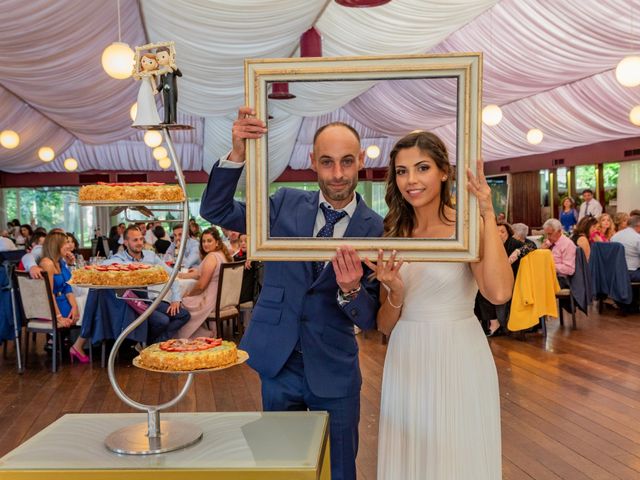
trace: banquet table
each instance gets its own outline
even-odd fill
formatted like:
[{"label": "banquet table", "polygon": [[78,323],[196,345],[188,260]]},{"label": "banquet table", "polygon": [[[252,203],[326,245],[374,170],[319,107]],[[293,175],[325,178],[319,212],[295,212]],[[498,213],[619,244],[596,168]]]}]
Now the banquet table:
[{"label": "banquet table", "polygon": [[133,424],[146,422],[146,414],[69,414],[65,415],[0,459],[0,479],[49,480],[104,480],[118,478],[137,480],[181,480],[220,479],[251,480],[330,480],[330,462],[327,412],[299,412],[170,413],[162,414],[162,420],[178,420],[195,424],[203,430],[203,438],[197,443],[184,449],[156,455],[121,455],[112,453],[104,445],[105,438],[115,430]]}]

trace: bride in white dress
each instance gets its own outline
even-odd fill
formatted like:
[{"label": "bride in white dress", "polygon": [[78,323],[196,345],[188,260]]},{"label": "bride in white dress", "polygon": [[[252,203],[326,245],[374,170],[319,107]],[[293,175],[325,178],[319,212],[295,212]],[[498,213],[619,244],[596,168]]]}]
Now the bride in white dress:
[{"label": "bride in white dress", "polygon": [[135,119],[132,126],[160,125],[160,120],[154,96],[157,92],[156,82],[154,78],[158,68],[158,64],[154,54],[146,53],[140,59],[140,66],[144,73],[139,76],[141,80],[141,84],[137,99],[137,109]]},{"label": "bride in white dress", "polygon": [[[513,274],[499,236],[491,200],[491,193],[479,160],[477,178],[468,171],[469,191],[477,197],[484,224],[481,231],[481,257],[478,263],[403,263],[393,252],[386,263],[380,253],[376,264],[365,261],[381,284],[381,307],[378,313],[378,329],[390,336],[383,374],[378,453],[378,480],[501,480],[501,443],[499,394],[496,368],[484,333],[473,312],[477,289],[494,304],[503,304],[510,298],[513,286]],[[407,135],[397,143],[391,153],[386,198],[390,210],[384,221],[386,237],[449,238],[455,233],[455,210],[451,208],[450,193],[451,172],[445,146],[438,137],[428,132],[418,132]]]}]

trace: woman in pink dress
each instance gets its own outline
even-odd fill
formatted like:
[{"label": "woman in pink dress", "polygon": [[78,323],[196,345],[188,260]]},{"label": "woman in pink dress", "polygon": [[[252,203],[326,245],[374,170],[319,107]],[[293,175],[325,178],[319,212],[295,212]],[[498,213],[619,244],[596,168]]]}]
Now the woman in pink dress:
[{"label": "woman in pink dress", "polygon": [[212,337],[217,333],[206,328],[205,321],[215,307],[220,265],[233,260],[223,242],[217,229],[213,227],[203,231],[200,238],[200,252],[202,260],[200,265],[186,273],[179,274],[179,278],[186,279],[194,279],[198,282],[182,301],[183,305],[191,315],[190,320],[178,331],[178,338],[193,338],[201,336]]}]

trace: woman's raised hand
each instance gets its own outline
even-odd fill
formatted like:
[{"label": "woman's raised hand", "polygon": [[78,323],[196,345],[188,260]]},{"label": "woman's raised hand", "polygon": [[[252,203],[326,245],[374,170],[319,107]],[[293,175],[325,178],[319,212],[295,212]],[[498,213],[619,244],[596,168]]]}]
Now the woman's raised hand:
[{"label": "woman's raised hand", "polygon": [[481,215],[488,213],[494,214],[492,202],[491,189],[486,180],[484,172],[483,161],[480,157],[477,161],[477,176],[474,176],[470,169],[467,169],[468,184],[467,187],[470,193],[476,196],[478,203]]},{"label": "woman's raised hand", "polygon": [[368,258],[364,259],[365,264],[374,272],[375,278],[391,291],[401,294],[404,288],[403,282],[399,274],[400,268],[403,263],[403,259],[396,259],[397,253],[394,249],[386,263],[383,258],[383,251],[379,250],[377,261],[374,265]]}]

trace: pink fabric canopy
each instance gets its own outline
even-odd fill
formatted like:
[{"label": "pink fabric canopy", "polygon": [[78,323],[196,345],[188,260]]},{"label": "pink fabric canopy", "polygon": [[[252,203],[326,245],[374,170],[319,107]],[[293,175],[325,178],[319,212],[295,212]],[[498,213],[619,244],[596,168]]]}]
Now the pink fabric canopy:
[{"label": "pink fabric canopy", "polygon": [[[502,105],[504,117],[498,127],[483,127],[483,156],[488,161],[550,151],[639,135],[640,128],[629,123],[628,112],[640,102],[640,87],[626,88],[617,83],[612,72],[623,56],[640,53],[640,23],[632,21],[633,13],[640,11],[640,0],[458,0],[454,2],[426,2],[422,0],[393,0],[384,6],[368,9],[347,9],[330,0],[235,0],[208,2],[189,0],[120,0],[122,41],[133,47],[152,41],[175,40],[181,70],[179,107],[183,120],[196,126],[196,132],[176,136],[185,169],[207,169],[230,145],[230,129],[237,107],[243,103],[243,63],[245,58],[297,56],[299,36],[314,24],[322,36],[325,56],[477,51],[484,52],[483,102]],[[20,147],[10,150],[0,147],[0,170],[10,172],[37,171],[62,171],[64,157],[76,156],[82,169],[159,170],[140,134],[130,127],[129,108],[135,102],[139,84],[131,79],[113,80],[101,68],[100,57],[104,48],[118,39],[117,0],[30,0],[6,0],[0,22],[0,130],[11,129],[21,134]],[[274,104],[270,143],[270,177],[275,178],[287,167],[308,168],[309,134],[326,119],[346,119],[359,128],[365,145],[378,144],[383,152],[377,159],[367,159],[367,167],[385,166],[389,148],[398,137],[416,128],[431,129],[443,137],[455,157],[455,106],[452,82],[421,82],[390,82],[338,90],[329,86],[291,86],[298,98]],[[53,147],[58,158],[45,165],[36,156],[41,145]],[[545,132],[540,145],[528,145],[525,132],[534,127]]]}]

